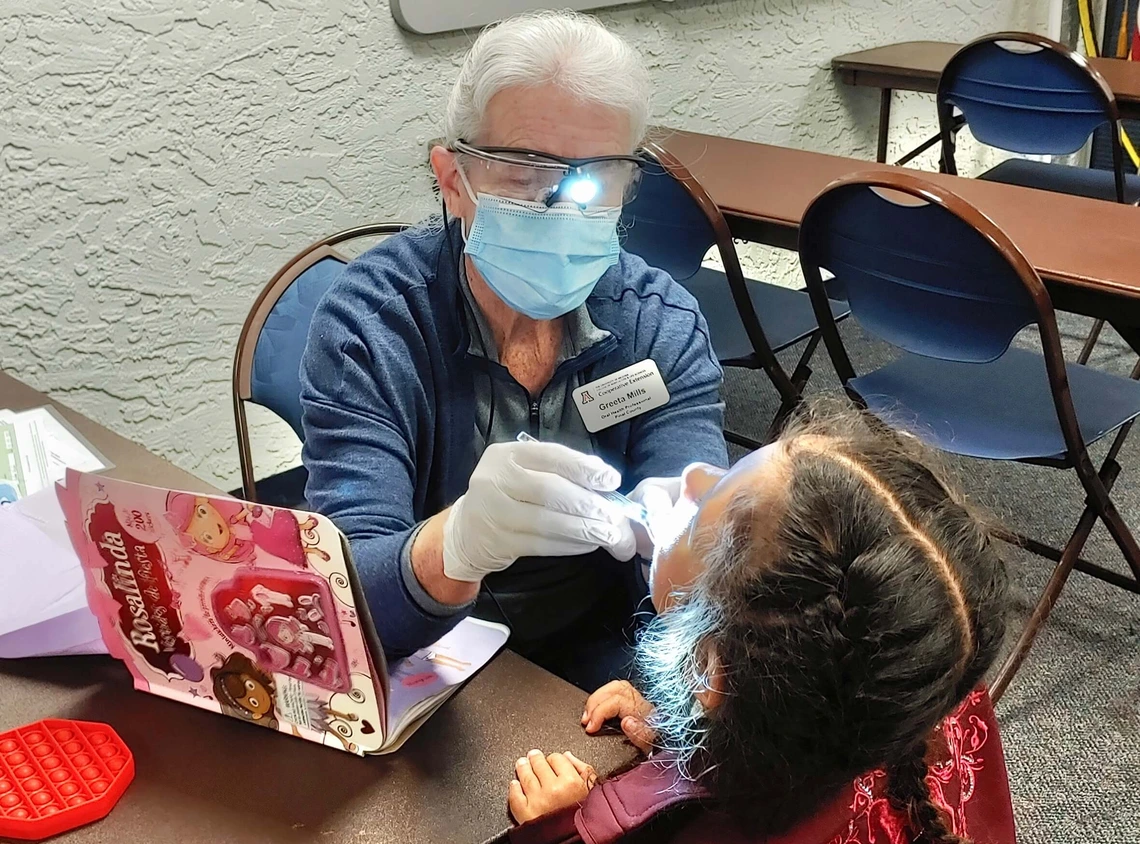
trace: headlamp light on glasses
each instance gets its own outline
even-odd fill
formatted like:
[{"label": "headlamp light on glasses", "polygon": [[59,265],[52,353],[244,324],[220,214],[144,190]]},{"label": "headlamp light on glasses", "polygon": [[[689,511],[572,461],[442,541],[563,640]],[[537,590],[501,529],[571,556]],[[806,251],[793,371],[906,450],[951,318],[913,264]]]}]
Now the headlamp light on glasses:
[{"label": "headlamp light on glasses", "polygon": [[487,193],[511,199],[540,203],[548,207],[560,202],[567,202],[578,206],[584,213],[619,206],[633,199],[636,194],[643,163],[637,156],[625,155],[600,156],[580,159],[565,158],[537,151],[507,147],[478,147],[457,140],[451,147],[452,151],[467,157],[477,165],[467,169],[468,174],[480,182],[480,189]]}]

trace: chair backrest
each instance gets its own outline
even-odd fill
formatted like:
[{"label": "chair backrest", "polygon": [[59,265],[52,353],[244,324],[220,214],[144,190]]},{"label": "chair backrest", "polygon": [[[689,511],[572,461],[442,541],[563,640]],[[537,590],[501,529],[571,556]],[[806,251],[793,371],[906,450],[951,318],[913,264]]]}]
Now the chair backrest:
[{"label": "chair backrest", "polygon": [[346,266],[347,259],[334,253],[325,255],[303,270],[281,294],[268,313],[255,343],[250,376],[250,401],[267,408],[286,421],[300,437],[300,387],[299,370],[311,318],[321,297]]},{"label": "chair backrest", "polygon": [[637,196],[622,208],[623,248],[643,258],[649,265],[664,270],[681,285],[699,271],[710,246],[716,246],[736,309],[753,349],[754,356],[785,402],[797,400],[799,392],[776,358],[753,308],[746,281],[726,218],[708,193],[683,163],[665,148],[654,142],[646,142],[639,153],[646,162]]},{"label": "chair backrest", "polygon": [[402,222],[365,225],[342,232],[313,244],[291,259],[269,282],[253,304],[239,337],[233,370],[233,396],[244,493],[249,500],[255,500],[253,467],[244,403],[248,401],[266,407],[289,424],[298,437],[302,437],[300,395],[300,367],[313,314],[324,293],[340,274],[350,259],[333,247],[355,239],[395,234],[409,227]]},{"label": "chair backrest", "polygon": [[677,281],[682,283],[697,273],[707,252],[716,242],[716,233],[706,213],[680,179],[674,177],[667,167],[646,150],[640,154],[645,162],[638,192],[634,199],[623,207],[621,218],[622,245],[624,249],[643,258],[650,265],[665,271]]},{"label": "chair backrest", "polygon": [[[984,363],[1002,356],[1020,329],[1037,323],[1041,338],[1044,363],[1062,430],[1072,454],[1083,447],[1068,387],[1067,372],[1051,300],[1037,272],[1011,240],[994,222],[953,192],[906,172],[879,171],[852,174],[831,184],[812,201],[801,220],[799,247],[801,265],[821,332],[842,384],[856,377],[828,305],[827,294],[845,293],[853,316],[863,328],[883,340],[913,354],[958,362]],[[826,269],[836,276],[824,286],[821,270]]]},{"label": "chair backrest", "polygon": [[830,189],[816,199],[803,219],[800,236],[800,259],[826,269],[836,277],[828,283],[831,294],[844,296],[859,324],[891,344],[915,354],[956,361],[988,362],[1002,355],[1019,330],[1036,321],[1038,313],[1022,279],[1008,261],[975,227],[940,205],[906,193],[893,195],[858,181]]},{"label": "chair backrest", "polygon": [[976,140],[1001,149],[1024,154],[1067,154],[1079,150],[1098,126],[1119,121],[1119,112],[1111,88],[1094,68],[1081,56],[1058,42],[1035,34],[1006,32],[985,36],[961,48],[944,67],[936,93],[941,112],[947,105],[958,107]]}]

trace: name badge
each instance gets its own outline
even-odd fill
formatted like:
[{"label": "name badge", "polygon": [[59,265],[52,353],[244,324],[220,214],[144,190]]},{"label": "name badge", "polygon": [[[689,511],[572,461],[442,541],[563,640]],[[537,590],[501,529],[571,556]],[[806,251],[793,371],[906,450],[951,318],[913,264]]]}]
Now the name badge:
[{"label": "name badge", "polygon": [[587,430],[594,433],[667,404],[669,400],[669,394],[655,361],[648,359],[586,384],[574,390],[572,395]]}]

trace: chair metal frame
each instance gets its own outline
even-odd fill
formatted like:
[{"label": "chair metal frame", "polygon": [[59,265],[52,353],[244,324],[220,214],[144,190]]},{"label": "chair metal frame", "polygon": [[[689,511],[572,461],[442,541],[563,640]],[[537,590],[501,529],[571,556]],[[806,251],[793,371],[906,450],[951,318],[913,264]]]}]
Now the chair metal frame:
[{"label": "chair metal frame", "polygon": [[410,224],[394,222],[362,225],[345,230],[313,243],[292,257],[268,282],[254,301],[243,325],[236,347],[232,375],[232,395],[242,481],[242,492],[246,500],[256,503],[256,482],[245,407],[245,402],[254,402],[252,394],[252,373],[257,343],[263,327],[280,298],[303,273],[324,258],[331,257],[347,263],[351,260],[333,247],[339,244],[365,237],[396,234],[410,227]]},{"label": "chair metal frame", "polygon": [[[640,150],[664,169],[680,184],[703,212],[714,234],[714,240],[737,312],[753,349],[751,368],[763,370],[779,394],[781,405],[768,431],[768,440],[773,437],[789,414],[801,401],[803,388],[812,373],[809,363],[820,340],[818,328],[806,339],[807,344],[791,374],[787,373],[779,362],[756,314],[746,286],[750,283],[743,272],[728,223],[722,212],[705,189],[686,166],[665,148],[655,142],[645,142]],[[753,449],[761,447],[764,443],[727,430],[724,437],[731,443]]]},{"label": "chair metal frame", "polygon": [[[1075,470],[1087,497],[1084,509],[1063,550],[1009,531],[998,536],[1057,563],[1016,645],[1000,669],[990,689],[994,700],[998,700],[1018,670],[1074,568],[1119,587],[1140,594],[1140,546],[1109,496],[1121,468],[1116,458],[1133,424],[1132,420],[1119,427],[1101,467],[1095,467],[1083,440],[1072,400],[1053,304],[1037,272],[1013,242],[993,221],[953,192],[905,172],[868,172],[851,174],[831,183],[814,199],[805,212],[800,229],[800,254],[802,267],[823,340],[840,379],[852,400],[865,408],[865,403],[847,384],[857,376],[831,315],[819,264],[809,255],[815,212],[829,193],[858,186],[895,191],[941,206],[980,233],[1013,268],[1024,285],[1037,312],[1044,364],[1066,449],[1063,460],[1027,460],[1023,462]],[[1103,521],[1133,573],[1131,578],[1082,559],[1080,554],[1098,518]],[[1140,361],[1130,374],[1133,379],[1140,377]]]},{"label": "chair metal frame", "polygon": [[[1067,61],[1089,78],[1101,95],[1101,104],[1104,110],[1105,120],[1110,126],[1111,147],[1117,203],[1125,203],[1124,158],[1120,135],[1122,126],[1119,107],[1112,89],[1103,77],[1088,61],[1085,57],[1059,42],[1038,34],[1007,31],[980,37],[961,47],[947,63],[940,76],[936,94],[936,103],[942,152],[941,163],[942,172],[958,176],[955,159],[955,133],[964,125],[968,125],[964,114],[956,118],[953,113],[954,105],[950,100],[948,88],[959,63],[965,60],[970,51],[980,46],[1000,42],[1015,42],[1050,51]],[[1096,319],[1077,359],[1077,363],[1086,364],[1105,325],[1104,319]]]}]

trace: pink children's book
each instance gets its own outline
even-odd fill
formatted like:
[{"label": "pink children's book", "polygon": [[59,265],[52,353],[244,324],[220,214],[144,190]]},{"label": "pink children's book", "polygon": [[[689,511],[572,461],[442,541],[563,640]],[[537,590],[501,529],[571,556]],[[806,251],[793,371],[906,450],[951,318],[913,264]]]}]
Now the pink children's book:
[{"label": "pink children's book", "polygon": [[226,497],[170,490],[69,470],[65,486],[56,487],[70,535],[84,569],[89,603],[109,652],[128,666],[136,688],[360,755],[392,752],[505,643],[510,631],[502,625],[467,618],[438,642],[389,667],[386,663],[352,562],[347,540],[326,517],[306,512],[258,505]]}]

